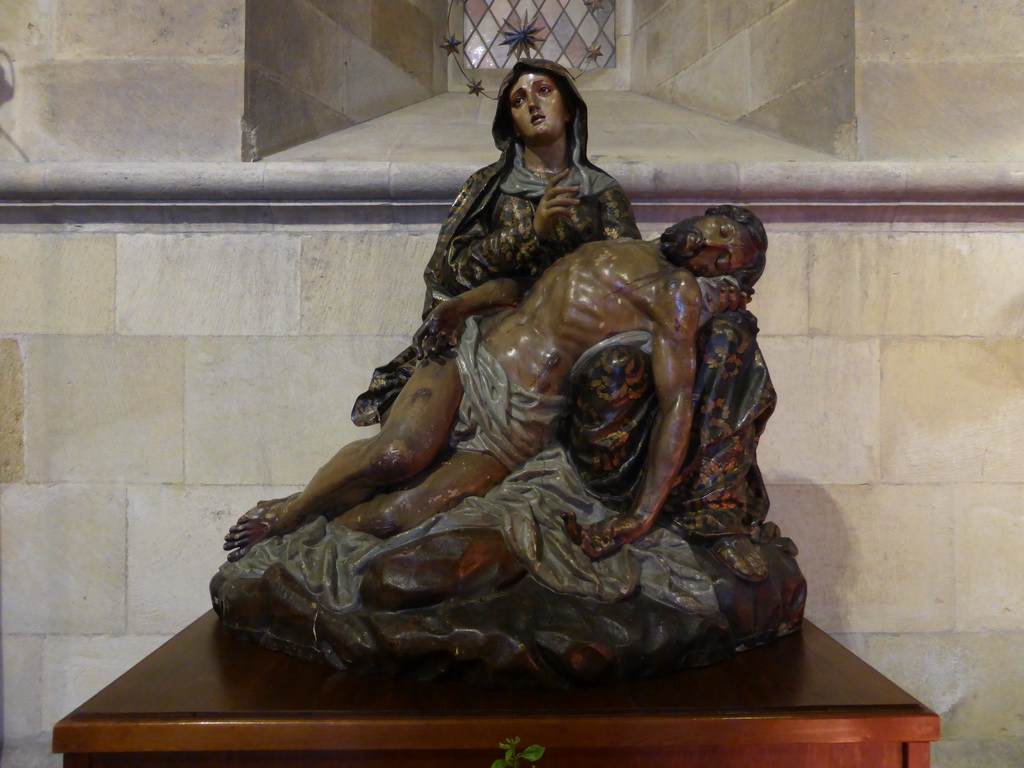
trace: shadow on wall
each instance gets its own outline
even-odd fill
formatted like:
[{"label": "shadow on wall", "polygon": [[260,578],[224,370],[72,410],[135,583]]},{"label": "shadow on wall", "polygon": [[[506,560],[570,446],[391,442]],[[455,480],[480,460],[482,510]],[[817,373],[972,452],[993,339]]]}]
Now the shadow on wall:
[{"label": "shadow on wall", "polygon": [[[15,77],[13,60],[5,50],[0,49],[0,108],[13,99],[15,92]],[[0,123],[0,137],[11,145],[17,152],[24,162],[29,162],[29,158],[13,139],[4,127]]]},{"label": "shadow on wall", "polygon": [[851,543],[847,520],[840,506],[825,487],[810,483],[791,484],[792,480],[773,482],[770,478],[767,482],[771,505],[767,519],[779,524],[783,535],[793,539],[799,550],[797,560],[808,583],[808,595],[806,617],[828,633],[851,631],[847,618],[849,594],[845,587],[852,583]]}]

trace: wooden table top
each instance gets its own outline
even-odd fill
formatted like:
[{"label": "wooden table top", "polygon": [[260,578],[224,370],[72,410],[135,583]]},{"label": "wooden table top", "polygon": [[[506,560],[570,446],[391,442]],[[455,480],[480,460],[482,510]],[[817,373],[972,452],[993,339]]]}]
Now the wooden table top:
[{"label": "wooden table top", "polygon": [[665,677],[571,690],[480,690],[463,684],[367,678],[310,663],[228,638],[210,611],[54,726],[54,750],[60,752],[173,750],[186,733],[189,749],[293,749],[324,748],[339,749],[422,748],[424,740],[493,748],[497,738],[530,730],[531,738],[546,745],[607,742],[621,745],[624,731],[631,746],[759,742],[852,741],[881,737],[889,741],[933,741],[939,738],[939,717],[809,622],[797,634],[712,666],[684,671]]}]

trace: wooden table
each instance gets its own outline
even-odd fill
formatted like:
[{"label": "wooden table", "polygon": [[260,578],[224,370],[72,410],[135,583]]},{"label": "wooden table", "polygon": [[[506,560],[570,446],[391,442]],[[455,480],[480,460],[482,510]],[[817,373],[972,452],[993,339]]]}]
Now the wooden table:
[{"label": "wooden table", "polygon": [[224,635],[213,612],[198,620],[61,721],[54,727],[53,746],[69,768],[205,766],[261,767],[350,765],[362,768],[485,768],[503,755],[496,745],[508,737],[522,737],[521,747],[536,743],[548,748],[538,768],[629,768],[643,766],[706,768],[927,767],[930,742],[939,739],[940,718],[808,622],[801,633],[723,663],[662,678],[568,691],[486,691],[449,683],[420,683],[362,678],[237,642]]}]

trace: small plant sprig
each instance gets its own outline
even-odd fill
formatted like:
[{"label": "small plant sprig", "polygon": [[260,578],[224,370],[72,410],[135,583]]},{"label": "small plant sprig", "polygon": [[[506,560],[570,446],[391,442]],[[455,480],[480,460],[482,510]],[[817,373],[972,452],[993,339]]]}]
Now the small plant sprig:
[{"label": "small plant sprig", "polygon": [[491,768],[518,768],[520,759],[529,762],[531,765],[537,761],[543,756],[545,748],[539,745],[533,745],[524,749],[521,753],[516,753],[516,749],[521,740],[519,737],[515,737],[499,744],[499,748],[505,749],[505,757],[494,761]]}]

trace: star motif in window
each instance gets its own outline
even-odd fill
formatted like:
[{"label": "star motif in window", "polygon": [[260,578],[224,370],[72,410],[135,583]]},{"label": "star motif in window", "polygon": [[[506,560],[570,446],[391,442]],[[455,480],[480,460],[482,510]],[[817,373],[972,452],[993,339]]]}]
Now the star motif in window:
[{"label": "star motif in window", "polygon": [[500,44],[508,47],[518,59],[533,49],[539,53],[541,46],[547,38],[545,25],[540,21],[540,14],[536,14],[532,20],[521,20],[515,12],[508,20],[501,32],[506,39]]},{"label": "star motif in window", "polygon": [[476,81],[467,83],[467,87],[469,88],[469,94],[478,96],[482,94],[485,90],[482,85],[482,81]]},{"label": "star motif in window", "polygon": [[584,4],[591,12],[601,10],[603,9],[604,0],[584,0]]},{"label": "star motif in window", "polygon": [[462,41],[458,40],[454,35],[450,35],[445,38],[445,42],[441,45],[439,47],[446,50],[448,56],[449,56],[458,52],[458,47],[461,45]]},{"label": "star motif in window", "polygon": [[593,44],[587,48],[585,59],[586,60],[594,61],[596,63],[598,59],[604,55],[601,50],[601,46],[597,44]]}]

